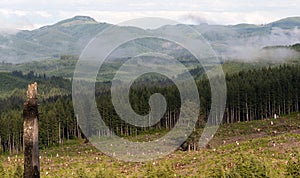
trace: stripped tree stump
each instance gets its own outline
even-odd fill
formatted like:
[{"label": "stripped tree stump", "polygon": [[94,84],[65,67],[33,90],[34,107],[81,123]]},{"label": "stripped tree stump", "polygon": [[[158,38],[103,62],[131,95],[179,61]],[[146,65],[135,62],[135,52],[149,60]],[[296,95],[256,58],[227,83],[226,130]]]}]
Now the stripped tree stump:
[{"label": "stripped tree stump", "polygon": [[27,99],[23,107],[24,130],[23,141],[24,139],[24,178],[39,178],[40,176],[40,169],[38,141],[38,118],[39,114],[38,111],[37,84],[36,82],[28,85],[27,95]]}]

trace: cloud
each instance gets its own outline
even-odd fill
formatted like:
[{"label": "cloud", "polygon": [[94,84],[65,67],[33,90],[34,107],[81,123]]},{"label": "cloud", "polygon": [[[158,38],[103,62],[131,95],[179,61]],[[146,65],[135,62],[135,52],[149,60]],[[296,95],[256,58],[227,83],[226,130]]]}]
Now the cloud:
[{"label": "cloud", "polygon": [[34,12],[34,13],[42,17],[47,18],[52,17],[52,14],[46,11],[38,11]]},{"label": "cloud", "polygon": [[[213,0],[209,1],[199,0],[187,0],[183,1],[175,0],[154,1],[142,0],[131,0],[130,2],[121,0],[72,0],[68,1],[54,0],[50,1],[42,0],[12,0],[8,1],[0,1],[0,19],[6,18],[7,22],[16,22],[16,17],[24,17],[34,24],[52,24],[58,21],[78,15],[85,15],[90,16],[102,22],[117,23],[135,18],[146,17],[161,17],[176,20],[182,23],[186,23],[197,24],[205,22],[212,24],[229,24],[246,23],[263,24],[289,16],[299,15],[300,7],[299,8],[300,0],[275,0],[271,3],[267,1],[250,0],[248,1],[230,0],[226,1],[222,0]],[[20,28],[24,28],[24,25],[14,24]]]},{"label": "cloud", "polygon": [[241,38],[235,38],[225,41],[226,47],[225,51],[219,53],[220,56],[227,59],[236,59],[246,61],[265,60],[280,61],[292,58],[300,55],[292,50],[288,49],[280,48],[269,50],[261,50],[267,46],[283,46],[292,45],[296,43],[300,43],[300,31],[297,27],[293,29],[287,29],[289,30],[278,28],[272,28],[271,32],[270,34],[249,36]]},{"label": "cloud", "polygon": [[165,18],[173,20],[179,20],[177,16],[183,15],[189,13],[186,11],[179,12],[177,11],[136,11],[132,12],[128,11],[86,11],[71,12],[61,11],[57,14],[63,19],[72,17],[76,15],[87,15],[92,17],[98,21],[101,22],[107,22],[111,23],[116,24],[129,20],[136,19],[136,18],[153,17],[158,17]]},{"label": "cloud", "polygon": [[19,10],[5,9],[1,8],[3,9],[0,9],[0,21],[1,25],[0,27],[0,31],[2,34],[5,33],[13,34],[19,31],[20,30],[32,30],[40,27],[46,24],[41,23],[41,24],[31,21],[31,17],[44,19],[47,18],[52,17],[52,15],[46,11],[41,11],[31,12],[23,10]]},{"label": "cloud", "polygon": [[277,16],[272,16],[272,13],[260,12],[253,12],[249,13],[243,12],[210,12],[188,11],[166,11],[168,10],[162,11],[106,11],[86,10],[81,11],[60,11],[57,13],[60,19],[64,19],[72,17],[76,15],[85,15],[90,16],[101,22],[106,22],[116,24],[125,21],[138,18],[147,17],[158,17],[165,18],[177,21],[181,23],[190,24],[199,24],[203,23],[214,24],[219,24],[223,25],[243,23],[258,24],[264,24],[269,23],[273,21],[278,20]]},{"label": "cloud", "polygon": [[185,22],[186,20],[186,24],[197,24],[197,25],[199,24],[208,23],[208,20],[205,18],[204,17],[192,14],[186,14],[188,15],[184,15],[181,17]]},{"label": "cloud", "polygon": [[0,9],[0,12],[1,16],[7,16],[5,17],[12,16],[18,16],[20,17],[28,15],[30,13],[27,11],[20,10],[4,9]]},{"label": "cloud", "polygon": [[190,21],[195,23],[193,24],[205,23],[212,24],[229,25],[233,25],[241,23],[258,24],[264,24],[272,22],[278,19],[276,18],[278,17],[272,15],[271,13],[263,12],[255,11],[257,12],[205,12],[201,12],[193,11],[191,12],[186,12],[186,14],[182,15],[178,18],[182,20],[183,21],[185,20]]},{"label": "cloud", "polygon": [[290,10],[292,9],[297,10],[299,6],[300,0],[273,0],[271,4],[269,1],[247,0],[249,1],[231,0],[209,0],[211,1],[203,0],[187,0],[183,1],[179,0],[167,0],[161,1],[155,0],[150,2],[147,0],[133,0],[129,1],[119,0],[70,0],[66,1],[56,0],[49,1],[45,0],[11,0],[9,1],[0,1],[0,6],[4,8],[25,9],[27,8],[32,10],[33,9],[37,10],[48,9],[56,9],[60,10],[65,9],[73,9],[74,11],[81,10],[93,10],[108,11],[112,10],[119,11],[135,11],[139,10],[160,11],[168,10],[173,11],[206,11],[231,12],[256,11],[262,9],[270,10],[271,9],[277,10],[280,9]]}]

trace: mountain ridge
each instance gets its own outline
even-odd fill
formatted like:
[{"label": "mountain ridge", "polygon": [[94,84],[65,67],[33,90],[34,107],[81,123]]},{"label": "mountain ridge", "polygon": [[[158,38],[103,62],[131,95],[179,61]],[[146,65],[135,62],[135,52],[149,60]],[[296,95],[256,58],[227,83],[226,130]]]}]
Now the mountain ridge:
[{"label": "mountain ridge", "polygon": [[279,27],[284,28],[285,26],[285,29],[288,24],[289,27],[298,26],[300,23],[300,17],[286,17],[288,18],[281,19],[274,22],[268,24],[271,25],[273,27]]},{"label": "mountain ridge", "polygon": [[[29,61],[54,58],[58,58],[62,55],[66,54],[75,55],[79,55],[86,45],[92,38],[103,30],[112,25],[107,23],[100,23],[88,16],[75,16],[75,17],[63,20],[51,25],[46,26],[33,30],[24,30],[12,35],[0,35],[0,61],[15,63],[19,63]],[[255,48],[263,48],[264,46],[281,45],[290,45],[300,42],[300,21],[300,17],[289,17],[263,25],[247,24],[243,23],[234,25],[211,25],[207,24],[191,25],[202,34],[222,58],[239,58],[233,55],[238,47],[256,45]],[[175,30],[180,27],[177,25],[170,26],[170,29]],[[239,53],[241,53],[246,50],[242,49]]]},{"label": "mountain ridge", "polygon": [[[214,24],[202,23],[194,26],[208,25],[209,26],[220,26],[237,27],[242,26],[257,27],[268,26],[272,26],[272,25],[279,28],[280,24],[292,23],[295,25],[300,25],[300,16],[296,16],[292,17],[288,17],[277,20],[266,24],[256,24],[246,23],[228,24],[229,25]],[[90,16],[78,15],[71,18],[61,20],[51,25],[47,25],[36,29],[30,30],[20,30],[23,31],[33,31],[46,27],[51,26],[60,25],[67,22],[75,21],[79,20],[88,22],[93,23],[100,23]],[[109,24],[108,22],[107,24]],[[299,27],[300,29],[300,26]]]}]

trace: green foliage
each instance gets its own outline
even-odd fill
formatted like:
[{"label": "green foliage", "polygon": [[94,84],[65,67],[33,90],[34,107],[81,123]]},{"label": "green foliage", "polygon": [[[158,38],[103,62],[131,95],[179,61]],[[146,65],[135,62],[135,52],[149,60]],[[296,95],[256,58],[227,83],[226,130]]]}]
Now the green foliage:
[{"label": "green foliage", "polygon": [[143,177],[150,178],[165,178],[176,177],[176,176],[175,172],[173,168],[170,164],[166,162],[162,164],[156,165],[152,165],[154,164],[149,162],[147,165],[146,171]]},{"label": "green foliage", "polygon": [[252,178],[264,178],[269,177],[268,174],[269,170],[267,169],[263,161],[257,159],[254,155],[240,155],[236,163],[236,166],[232,168],[225,167],[227,166],[219,163],[217,163],[213,168],[209,169],[208,177],[219,178],[243,178],[247,177]]},{"label": "green foliage", "polygon": [[[83,142],[74,141],[68,142],[61,146],[47,148],[40,150],[41,160],[41,177],[104,177],[127,177],[131,178],[144,177],[228,177],[255,176],[259,177],[267,173],[265,177],[283,177],[288,176],[285,162],[290,158],[290,154],[297,150],[300,142],[300,135],[285,133],[277,137],[270,137],[256,138],[249,142],[241,142],[239,149],[236,149],[235,143],[224,146],[216,147],[216,152],[209,149],[202,149],[196,152],[189,152],[177,151],[167,156],[155,161],[146,163],[130,163],[117,160],[106,155],[98,151],[90,144],[83,144]],[[7,155],[0,157],[3,162],[5,169],[7,178],[14,177],[14,172],[17,166],[16,162],[21,163],[22,156],[19,155],[9,162],[7,160]],[[265,145],[264,142],[271,143],[275,141],[277,142],[282,139],[285,143],[279,147]],[[279,150],[273,157],[274,150]],[[54,156],[59,152],[59,157]],[[261,146],[261,150],[257,149]],[[254,161],[250,161],[253,157]]]},{"label": "green foliage", "polygon": [[0,82],[1,86],[0,91],[0,99],[2,96],[2,98],[12,93],[11,92],[11,91],[17,88],[26,88],[27,84],[27,83],[26,79],[14,76],[12,74],[8,73],[0,73]]},{"label": "green foliage", "polygon": [[89,178],[88,174],[86,172],[83,168],[78,168],[80,169],[76,170],[76,178]]},{"label": "green foliage", "polygon": [[[259,160],[252,155],[248,156],[250,155],[242,155],[239,160],[236,167],[229,172],[226,176],[226,177],[233,178],[242,178],[246,177],[253,178],[261,178],[268,177],[268,171],[266,167],[262,161],[260,160]],[[248,157],[246,158],[245,156],[246,156]]]},{"label": "green foliage", "polygon": [[17,164],[17,165],[14,172],[14,176],[12,177],[17,178],[23,178],[24,170],[23,172],[23,167],[19,164]]},{"label": "green foliage", "polygon": [[5,175],[5,172],[2,162],[0,162],[0,177],[5,177],[6,173]]},{"label": "green foliage", "polygon": [[294,157],[290,158],[290,160],[288,162],[286,169],[287,175],[294,178],[299,178],[300,176],[300,157],[297,153]]},{"label": "green foliage", "polygon": [[[215,178],[223,178],[227,177],[227,173],[225,172],[224,167],[223,165],[217,164],[216,166],[210,169],[209,169],[208,173],[208,177]],[[201,174],[201,170],[199,170],[199,174]]]},{"label": "green foliage", "polygon": [[98,172],[96,173],[95,178],[116,178],[119,176],[115,175],[114,171],[110,168],[104,167],[106,168],[100,168]]},{"label": "green foliage", "polygon": [[[275,113],[280,115],[287,114],[299,110],[300,92],[300,68],[298,64],[294,66],[283,66],[276,68],[265,68],[226,76],[227,86],[227,99],[225,112],[223,121],[227,123],[242,122],[234,132],[238,135],[244,135],[253,132],[254,128],[265,129],[256,124],[251,129],[246,121],[258,120],[273,117]],[[81,128],[78,127],[70,94],[71,88],[71,81],[58,77],[45,78],[32,73],[28,76],[15,71],[14,74],[3,74],[3,76],[10,76],[10,80],[17,78],[23,81],[24,84],[35,79],[38,83],[40,98],[40,140],[41,146],[48,146],[61,143],[61,140],[81,137],[81,129],[85,131],[86,125],[91,127],[89,135],[94,136],[101,134],[106,135],[108,131],[97,128],[98,120],[91,120],[81,117]],[[177,121],[181,107],[180,94],[177,87],[167,80],[163,80],[159,85],[143,82],[134,84],[129,93],[130,103],[134,111],[139,114],[144,115],[149,114],[149,99],[152,94],[157,93],[164,95],[167,102],[167,111],[157,124],[151,127],[138,128],[128,124],[118,116],[111,101],[110,84],[106,83],[96,83],[96,98],[97,106],[102,117],[105,122],[117,135],[129,137],[135,135],[157,131],[161,133],[169,130],[173,128]],[[22,140],[21,136],[22,132],[22,105],[24,101],[26,86],[22,89],[16,89],[12,91],[6,87],[7,92],[11,92],[15,94],[0,100],[0,124],[1,128],[0,133],[3,143],[1,146],[3,152],[9,151],[8,145],[12,146],[9,136],[13,136],[14,142],[16,143],[14,148],[20,151]],[[199,129],[204,126],[210,111],[211,103],[211,94],[209,81],[206,79],[201,79],[197,84],[199,91],[201,107],[201,121],[196,124]],[[197,149],[197,142],[201,133],[196,131],[192,134],[186,143],[182,144],[183,149]],[[280,127],[276,131],[286,130],[288,129]],[[83,109],[87,112],[91,109],[87,107]],[[82,107],[88,106],[83,101]],[[144,141],[150,141],[147,137]],[[3,80],[9,82],[4,77]],[[222,132],[223,136],[227,133]],[[15,87],[19,87],[17,83]]]}]

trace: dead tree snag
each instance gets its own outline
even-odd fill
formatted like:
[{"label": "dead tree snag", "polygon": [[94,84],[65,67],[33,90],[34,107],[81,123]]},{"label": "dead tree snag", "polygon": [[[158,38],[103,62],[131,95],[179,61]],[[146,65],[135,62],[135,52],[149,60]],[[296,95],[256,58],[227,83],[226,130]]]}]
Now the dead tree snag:
[{"label": "dead tree snag", "polygon": [[40,170],[38,142],[38,109],[37,84],[36,82],[28,85],[27,95],[27,99],[23,107],[24,130],[24,137],[23,135],[24,143],[24,178],[39,178],[40,176]]}]

